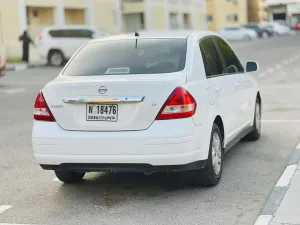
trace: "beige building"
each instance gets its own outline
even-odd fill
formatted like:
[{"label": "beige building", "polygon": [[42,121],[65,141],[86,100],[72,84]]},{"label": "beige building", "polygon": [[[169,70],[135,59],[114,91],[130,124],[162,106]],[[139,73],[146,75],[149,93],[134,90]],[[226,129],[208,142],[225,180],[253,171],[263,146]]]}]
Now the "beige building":
[{"label": "beige building", "polygon": [[248,0],[248,21],[251,22],[260,22],[268,20],[268,15],[266,9],[266,1],[264,0]]},{"label": "beige building", "polygon": [[45,27],[53,25],[81,24],[92,25],[109,31],[115,33],[145,29],[145,30],[154,29],[206,29],[205,11],[206,12],[205,0],[0,0],[0,51],[4,51],[9,58],[16,58],[21,56],[21,47],[17,37],[27,28],[32,38],[36,38],[43,29]]},{"label": "beige building", "polygon": [[248,21],[248,17],[247,0],[206,0],[207,8],[207,17],[208,29],[210,30],[217,31],[223,27],[225,26],[232,25],[239,25],[246,24]]}]

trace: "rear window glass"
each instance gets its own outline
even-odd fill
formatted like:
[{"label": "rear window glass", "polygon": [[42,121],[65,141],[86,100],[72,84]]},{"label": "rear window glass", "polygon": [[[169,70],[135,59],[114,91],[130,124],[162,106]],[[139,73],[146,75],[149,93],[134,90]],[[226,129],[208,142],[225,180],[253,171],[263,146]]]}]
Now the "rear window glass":
[{"label": "rear window glass", "polygon": [[49,33],[51,37],[60,38],[91,38],[93,33],[91,30],[83,29],[68,29],[64,30],[53,30],[49,31]]},{"label": "rear window glass", "polygon": [[138,39],[137,42],[134,38],[133,40],[124,40],[90,43],[84,46],[72,60],[63,73],[65,76],[82,76],[107,75],[145,74],[168,73],[177,72],[183,70],[185,66],[186,56],[186,46],[187,42],[186,39]]},{"label": "rear window glass", "polygon": [[227,28],[223,28],[228,31],[233,31],[240,30],[240,28],[238,27],[225,27]]}]

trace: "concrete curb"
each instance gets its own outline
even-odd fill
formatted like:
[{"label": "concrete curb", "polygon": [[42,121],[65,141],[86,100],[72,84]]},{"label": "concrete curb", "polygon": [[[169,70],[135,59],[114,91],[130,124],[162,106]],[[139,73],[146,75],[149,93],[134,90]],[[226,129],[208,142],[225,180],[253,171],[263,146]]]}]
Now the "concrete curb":
[{"label": "concrete curb", "polygon": [[6,65],[6,71],[18,71],[23,70],[28,68],[28,65],[24,64],[10,64]]},{"label": "concrete curb", "polygon": [[255,225],[267,225],[271,222],[287,191],[290,184],[290,182],[297,168],[300,158],[300,143],[299,143],[291,157],[283,173],[275,186],[271,192],[267,201],[265,205],[255,223]]},{"label": "concrete curb", "polygon": [[30,68],[35,68],[44,66],[45,65],[41,65],[29,64],[30,65],[26,64],[7,64],[6,67],[6,71],[18,71]]}]

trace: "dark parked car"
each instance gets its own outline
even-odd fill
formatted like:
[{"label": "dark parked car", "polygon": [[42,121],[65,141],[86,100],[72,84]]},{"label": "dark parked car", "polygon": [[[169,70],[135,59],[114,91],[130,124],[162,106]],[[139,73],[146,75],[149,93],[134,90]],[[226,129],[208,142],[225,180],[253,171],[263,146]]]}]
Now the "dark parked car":
[{"label": "dark parked car", "polygon": [[273,30],[269,27],[261,26],[258,24],[254,24],[250,23],[252,24],[248,24],[243,27],[254,30],[257,32],[259,38],[267,38],[273,36]]}]

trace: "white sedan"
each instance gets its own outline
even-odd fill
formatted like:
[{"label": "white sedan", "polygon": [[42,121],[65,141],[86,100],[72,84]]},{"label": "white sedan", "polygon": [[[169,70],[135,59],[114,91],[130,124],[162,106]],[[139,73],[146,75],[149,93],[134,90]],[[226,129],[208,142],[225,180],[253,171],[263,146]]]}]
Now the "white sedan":
[{"label": "white sedan", "polygon": [[212,32],[202,32],[182,33],[173,32],[167,33],[124,35],[91,41],[80,48],[57,77],[46,85],[37,96],[34,108],[34,121],[32,137],[34,156],[43,169],[54,170],[58,179],[66,183],[79,182],[87,172],[140,172],[144,173],[186,171],[192,175],[196,184],[207,185],[215,185],[219,183],[222,174],[224,153],[243,138],[250,140],[259,140],[261,130],[261,111],[262,101],[258,86],[253,76],[258,69],[258,63],[250,61],[243,65],[228,43],[217,34]]},{"label": "white sedan", "polygon": [[220,35],[224,38],[230,41],[249,41],[254,40],[258,38],[258,34],[254,30],[248,29],[242,26],[233,26],[231,27],[225,27],[219,31]]},{"label": "white sedan", "polygon": [[282,36],[287,35],[291,33],[291,30],[288,26],[281,24],[277,22],[271,22],[267,23],[264,23],[272,27],[274,32],[276,36]]}]

